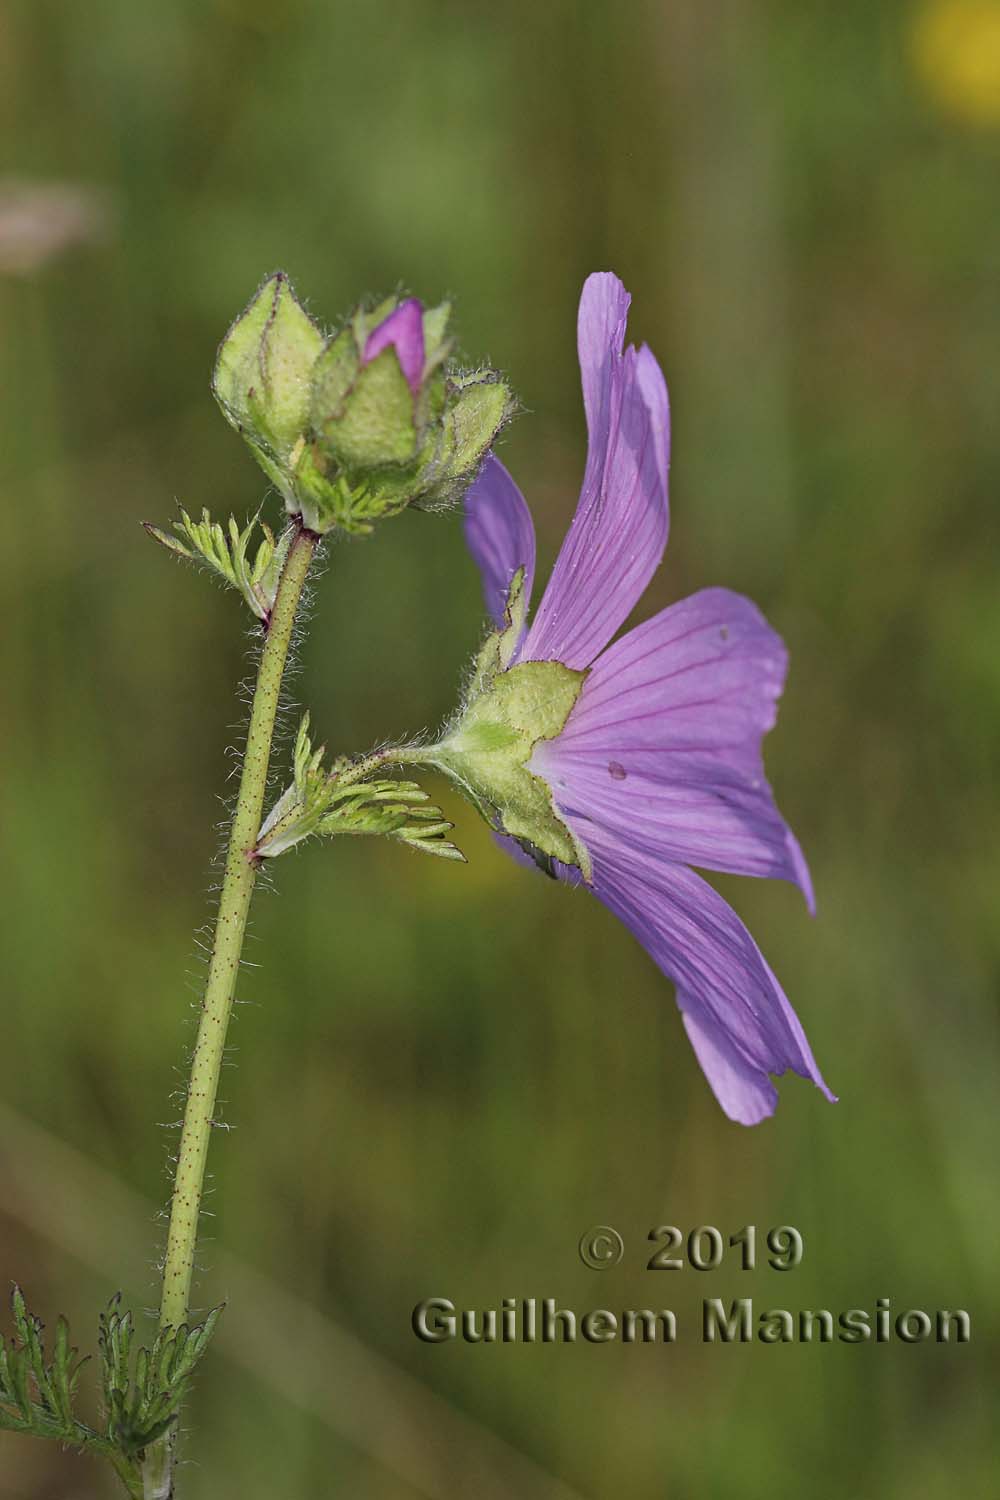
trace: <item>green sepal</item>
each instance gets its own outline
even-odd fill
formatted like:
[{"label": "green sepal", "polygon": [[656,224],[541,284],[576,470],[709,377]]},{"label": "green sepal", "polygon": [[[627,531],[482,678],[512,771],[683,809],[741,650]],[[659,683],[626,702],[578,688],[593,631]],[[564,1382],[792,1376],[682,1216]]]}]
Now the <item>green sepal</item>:
[{"label": "green sepal", "polygon": [[445,302],[426,310],[423,317],[423,327],[425,351],[424,380],[434,370],[439,369],[452,354],[455,340],[447,336],[447,328],[451,313],[451,303]]},{"label": "green sepal", "polygon": [[327,343],[317,360],[312,373],[312,385],[310,403],[310,424],[313,431],[322,436],[341,418],[347,400],[361,368],[360,356],[352,329],[348,326]]},{"label": "green sepal", "polygon": [[516,570],[509,586],[505,609],[505,622],[503,630],[495,637],[497,658],[501,669],[505,669],[509,666],[526,626],[529,601],[527,590],[526,570],[523,565]]},{"label": "green sepal", "polygon": [[369,363],[360,368],[343,403],[317,427],[324,448],[338,464],[350,472],[412,462],[417,456],[417,436],[413,394],[401,368],[395,349],[389,346]]},{"label": "green sepal", "polygon": [[505,383],[491,373],[463,377],[452,384],[443,419],[442,445],[438,460],[443,476],[450,480],[471,476],[478,467],[512,410],[513,404],[509,390]]}]

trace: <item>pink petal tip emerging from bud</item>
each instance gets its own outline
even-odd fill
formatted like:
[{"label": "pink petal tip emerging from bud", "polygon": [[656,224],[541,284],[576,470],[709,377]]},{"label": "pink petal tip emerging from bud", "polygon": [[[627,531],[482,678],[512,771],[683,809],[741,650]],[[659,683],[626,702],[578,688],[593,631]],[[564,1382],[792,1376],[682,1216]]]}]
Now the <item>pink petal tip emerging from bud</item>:
[{"label": "pink petal tip emerging from bud", "polygon": [[368,336],[362,357],[363,364],[368,364],[389,346],[394,347],[403,373],[415,396],[420,386],[425,360],[422,305],[418,299],[410,298],[405,300],[379,325]]}]

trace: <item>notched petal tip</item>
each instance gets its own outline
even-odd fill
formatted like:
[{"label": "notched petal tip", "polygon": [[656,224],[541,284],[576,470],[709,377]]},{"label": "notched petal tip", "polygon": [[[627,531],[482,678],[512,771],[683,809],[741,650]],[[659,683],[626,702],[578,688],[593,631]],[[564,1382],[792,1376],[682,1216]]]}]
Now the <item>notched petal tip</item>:
[{"label": "notched petal tip", "polygon": [[578,311],[578,332],[581,366],[589,359],[592,353],[621,353],[631,296],[619,277],[613,271],[600,271],[588,274],[582,289]]},{"label": "notched petal tip", "polygon": [[684,1009],[683,1000],[678,996],[684,1027],[703,1072],[722,1110],[732,1122],[749,1127],[758,1124],[775,1113],[778,1102],[778,1093],[770,1077],[760,1070],[750,1067],[729,1043],[722,1032],[703,1023],[690,1011]]}]

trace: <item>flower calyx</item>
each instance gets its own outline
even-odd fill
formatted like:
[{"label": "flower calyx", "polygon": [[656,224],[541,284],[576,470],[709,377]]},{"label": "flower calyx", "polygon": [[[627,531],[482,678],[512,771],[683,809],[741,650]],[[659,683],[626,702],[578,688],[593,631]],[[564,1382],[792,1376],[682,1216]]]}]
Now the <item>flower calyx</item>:
[{"label": "flower calyx", "polygon": [[581,692],[588,671],[571,669],[557,661],[514,661],[526,614],[524,568],[517,571],[509,589],[504,629],[489,635],[478,657],[463,707],[438,744],[421,751],[421,758],[448,774],[496,831],[514,838],[541,868],[550,870],[551,860],[577,867],[589,878],[590,863],[586,850],[557,812],[549,784],[529,768],[535,746],[560,734]]}]

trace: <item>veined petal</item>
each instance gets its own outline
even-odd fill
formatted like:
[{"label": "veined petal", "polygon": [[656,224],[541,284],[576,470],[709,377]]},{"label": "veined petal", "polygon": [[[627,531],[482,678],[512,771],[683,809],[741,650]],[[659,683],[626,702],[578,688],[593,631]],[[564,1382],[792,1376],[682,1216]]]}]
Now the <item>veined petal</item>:
[{"label": "veined petal", "polygon": [[502,463],[490,453],[467,493],[464,504],[464,528],[466,543],[481,572],[486,609],[498,628],[503,628],[508,590],[514,574],[520,566],[525,568],[525,604],[530,604],[535,558],[535,533],[529,509],[518,487]]},{"label": "veined petal", "polygon": [[638,600],[663,556],[668,530],[669,405],[662,373],[648,348],[622,350],[629,297],[620,281],[609,272],[589,276],[580,301],[578,344],[589,440],[587,464],[579,504],[523,647],[523,659],[558,660],[577,670],[589,665],[614,634]]},{"label": "veined petal", "polygon": [[751,601],[724,589],[708,589],[670,607],[626,635],[598,658],[560,736],[537,746],[530,768],[549,782],[560,811],[587,817],[660,858],[731,873],[788,879],[799,886],[812,910],[812,884],[800,847],[778,811],[763,771],[761,738],[774,724],[788,659],[783,643]]},{"label": "veined petal", "polygon": [[626,772],[621,761],[605,757],[595,765],[564,764],[548,744],[537,749],[529,768],[549,781],[561,815],[587,815],[652,854],[705,869],[762,878],[785,879],[801,887],[811,912],[815,905],[808,869],[797,841],[777,811],[768,788],[749,792],[735,780],[727,786],[712,763],[689,766],[687,783],[678,786],[632,769]]},{"label": "veined petal", "polygon": [[698,1059],[725,1113],[741,1124],[755,1124],[774,1111],[778,1096],[770,1077],[791,1069],[811,1081],[832,1101],[836,1100],[822,1078],[798,1018],[744,924],[716,892],[689,869],[636,850],[586,818],[572,818],[572,827],[588,848],[593,864],[592,890],[636,936],[664,974],[676,984],[677,1000]]}]

